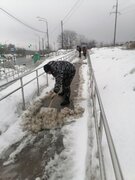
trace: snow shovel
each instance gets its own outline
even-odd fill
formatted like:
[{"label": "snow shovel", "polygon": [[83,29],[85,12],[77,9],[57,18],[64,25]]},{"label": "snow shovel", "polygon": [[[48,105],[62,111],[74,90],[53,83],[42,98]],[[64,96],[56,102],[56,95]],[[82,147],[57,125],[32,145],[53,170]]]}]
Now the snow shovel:
[{"label": "snow shovel", "polygon": [[48,111],[53,111],[53,112],[58,110],[56,108],[52,108],[51,106],[54,100],[57,96],[57,93],[53,98],[52,97],[48,107],[44,108]]},{"label": "snow shovel", "polygon": [[41,112],[43,119],[43,123],[45,127],[51,128],[55,127],[57,122],[56,121],[58,113],[57,109],[55,108],[51,108],[51,106],[54,100],[57,95],[55,95],[51,100],[49,106],[47,107],[42,108]]},{"label": "snow shovel", "polygon": [[52,103],[57,95],[56,95],[52,98],[51,99],[51,100],[49,104],[48,108],[51,108]]}]

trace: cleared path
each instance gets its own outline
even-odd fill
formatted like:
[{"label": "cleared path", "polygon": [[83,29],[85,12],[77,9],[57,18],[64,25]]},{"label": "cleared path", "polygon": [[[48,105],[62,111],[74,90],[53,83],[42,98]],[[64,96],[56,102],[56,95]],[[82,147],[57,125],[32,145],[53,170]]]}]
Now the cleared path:
[{"label": "cleared path", "polygon": [[[53,160],[55,154],[60,154],[64,149],[63,140],[63,136],[61,130],[62,129],[56,129],[54,130],[46,130],[42,131],[35,135],[32,136],[33,140],[28,139],[27,145],[19,152],[21,153],[17,153],[15,158],[15,162],[9,164],[4,166],[3,163],[8,160],[10,154],[14,152],[24,141],[27,141],[28,137],[26,137],[20,142],[14,145],[8,149],[3,158],[4,159],[0,159],[0,180],[17,180],[15,179],[21,180],[25,180],[25,179],[29,180],[33,180],[37,178],[37,177],[41,177],[43,176],[45,167],[52,157]],[[71,86],[71,98],[72,100],[70,105],[69,108],[73,109],[74,107],[74,98],[76,98],[78,94],[79,80],[79,69],[81,65],[81,62],[75,64],[77,70]],[[56,107],[59,111],[61,107],[60,104],[62,100],[62,97],[57,97],[54,102],[52,107]],[[46,100],[46,102],[43,106],[48,106],[50,100]],[[49,174],[46,174],[46,177],[43,179],[46,180],[49,178]]]}]

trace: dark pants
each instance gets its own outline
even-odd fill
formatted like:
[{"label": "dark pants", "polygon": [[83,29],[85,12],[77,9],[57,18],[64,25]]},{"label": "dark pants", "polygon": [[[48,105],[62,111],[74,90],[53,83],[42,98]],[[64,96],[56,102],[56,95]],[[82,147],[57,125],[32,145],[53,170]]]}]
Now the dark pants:
[{"label": "dark pants", "polygon": [[79,57],[81,57],[81,51],[79,51]]},{"label": "dark pants", "polygon": [[68,75],[63,78],[62,87],[62,92],[64,95],[64,99],[65,101],[69,101],[70,97],[70,95],[71,91],[70,86],[75,74],[75,71],[73,72],[69,75]]},{"label": "dark pants", "polygon": [[83,54],[86,59],[86,51],[83,51]]}]

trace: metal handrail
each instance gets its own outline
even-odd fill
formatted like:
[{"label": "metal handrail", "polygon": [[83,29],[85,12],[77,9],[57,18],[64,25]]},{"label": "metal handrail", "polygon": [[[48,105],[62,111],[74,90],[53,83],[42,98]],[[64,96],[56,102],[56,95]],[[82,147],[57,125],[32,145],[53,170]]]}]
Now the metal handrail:
[{"label": "metal handrail", "polygon": [[[36,71],[37,70],[41,69],[42,68],[44,67],[39,67],[41,68],[36,68],[36,70],[31,70],[33,71],[28,72],[25,74],[10,81],[1,85],[0,84],[0,88],[3,88],[4,86],[8,86],[7,85],[12,83],[18,80],[22,77],[24,77]],[[69,60],[69,57],[73,57],[74,55],[74,51],[73,51],[71,52],[70,52],[62,57],[60,58],[55,59],[58,60],[64,60],[68,58]]]},{"label": "metal handrail", "polygon": [[[91,62],[89,53],[88,55],[88,62],[90,74],[90,92],[92,104],[92,113],[95,120],[94,122],[95,122],[96,135],[98,150],[99,156],[99,160],[100,170],[101,180],[106,180],[107,177],[106,176],[105,164],[103,156],[102,143],[102,136],[104,130],[106,137],[109,150],[112,163],[115,177],[116,180],[124,180],[123,174],[121,168],[114,144],[113,140],[108,123],[104,110],[100,95],[97,85],[96,79],[95,78],[94,73]],[[97,111],[97,104],[99,109]],[[98,112],[100,112],[99,116],[98,113]]]},{"label": "metal handrail", "polygon": [[[18,78],[16,77],[20,77],[25,74],[27,74],[25,73],[32,70],[27,68],[26,67],[22,67],[19,65],[17,66],[22,68],[17,69],[19,68],[16,67],[15,69],[15,62],[13,60],[3,59],[5,60],[0,59],[0,79],[6,81],[6,84],[7,83],[14,79]],[[60,51],[50,53],[45,55],[44,57],[49,57],[61,55],[64,55],[72,52],[74,50],[68,50],[68,52],[64,51],[65,52],[58,52]],[[10,69],[5,67],[5,62],[11,62],[12,67],[13,65],[12,70],[10,67]],[[39,61],[42,62],[42,60]],[[3,83],[4,85],[5,83],[5,82]]]},{"label": "metal handrail", "polygon": [[[20,86],[13,90],[9,93],[8,93],[0,98],[0,102],[1,101],[17,91],[21,89],[22,95],[22,103],[23,101],[22,109],[24,110],[26,109],[25,102],[24,87],[25,86],[35,80],[37,80],[37,95],[41,94],[40,93],[39,91],[40,91],[39,81],[39,77],[43,75],[44,73],[45,72],[39,73],[40,68],[41,69],[43,69],[43,65],[42,67],[36,68],[36,69],[31,71],[31,72],[26,73],[26,74],[19,77],[13,80],[11,80],[11,81],[0,86],[0,88],[2,88],[11,84],[19,80],[20,82]],[[65,60],[69,59],[69,60],[73,59],[75,55],[75,51],[74,51],[67,53],[67,54],[60,58],[55,59],[58,61],[61,60]],[[36,73],[36,76],[24,84],[23,82],[23,78],[27,76],[28,75],[33,74],[31,73]],[[48,86],[48,77],[46,73],[46,86]]]}]

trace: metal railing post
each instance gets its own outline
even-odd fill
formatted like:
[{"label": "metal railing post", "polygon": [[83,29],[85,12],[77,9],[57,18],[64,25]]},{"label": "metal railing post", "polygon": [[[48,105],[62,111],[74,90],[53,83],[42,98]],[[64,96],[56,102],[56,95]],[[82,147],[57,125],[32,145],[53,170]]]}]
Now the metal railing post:
[{"label": "metal railing post", "polygon": [[40,92],[39,85],[38,72],[38,70],[36,70],[36,74],[37,82],[37,94],[39,97]]},{"label": "metal railing post", "polygon": [[[18,91],[19,90],[21,90],[22,98],[22,102],[21,100],[22,105],[22,109],[24,110],[26,109],[26,105],[24,91],[24,87],[28,84],[37,79],[37,84],[38,94],[40,93],[40,89],[39,78],[40,76],[44,75],[44,72],[40,73],[38,70],[42,68],[44,67],[41,67],[36,70],[34,70],[27,73],[28,74],[23,75],[20,77],[16,77],[17,76],[18,72],[19,71],[16,71],[10,72],[14,75],[12,76],[17,78],[14,79],[7,83],[5,83],[2,85],[0,85],[0,90],[9,85],[17,81],[21,81],[20,82],[21,85],[14,90],[13,90],[5,95],[4,94],[1,98],[0,96],[0,101],[1,101],[9,96],[14,93]],[[35,71],[36,71],[36,77],[32,78],[32,79],[25,83],[24,81],[23,83],[23,78],[30,74],[35,73]],[[48,87],[49,83],[48,80],[48,76],[46,73],[46,84]],[[4,61],[2,64],[4,68],[5,72],[6,70],[6,68],[4,66]],[[67,57],[67,55],[64,55],[63,59],[66,59]],[[0,78],[2,78],[2,74],[0,70]],[[8,76],[6,76],[7,80],[8,82]],[[58,57],[57,60],[59,59]]]},{"label": "metal railing post", "polygon": [[99,162],[100,174],[101,180],[106,180],[105,166],[103,156],[103,152],[101,143],[100,138],[99,130],[98,125],[98,119],[96,107],[96,89],[95,85],[93,85],[93,89],[94,87],[92,95],[93,107],[93,114],[95,125],[96,134],[97,138],[96,137],[97,143],[97,147],[98,147],[97,149],[99,157]]},{"label": "metal railing post", "polygon": [[48,87],[48,74],[46,74],[46,84]]},{"label": "metal railing post", "polygon": [[25,104],[24,89],[23,86],[22,76],[20,79],[21,84],[22,96],[23,105],[22,108],[24,111],[26,109]]},{"label": "metal railing post", "polygon": [[100,115],[99,124],[98,130],[99,129],[100,140],[102,143],[103,130],[103,121],[102,123],[103,119],[102,114],[100,110],[100,114],[99,117]]}]

